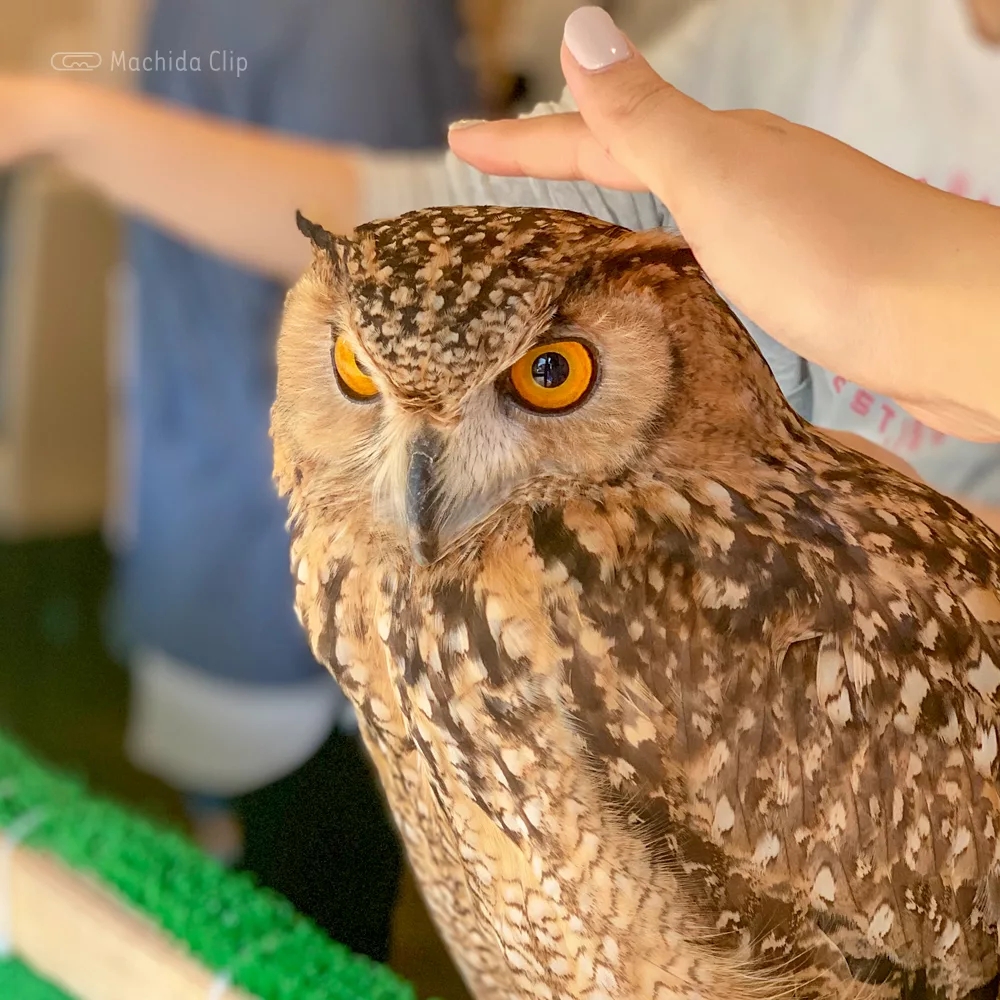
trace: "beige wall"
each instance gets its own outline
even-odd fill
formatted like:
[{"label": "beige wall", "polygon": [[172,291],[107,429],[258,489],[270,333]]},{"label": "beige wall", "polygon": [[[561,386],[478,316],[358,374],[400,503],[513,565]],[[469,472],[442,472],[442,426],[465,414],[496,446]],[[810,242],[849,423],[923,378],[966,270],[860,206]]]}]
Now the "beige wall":
[{"label": "beige wall", "polygon": [[93,75],[103,83],[113,82],[127,86],[127,75],[107,73],[111,50],[134,49],[148,5],[147,0],[0,0],[0,71],[50,71],[51,54],[60,51],[99,51],[104,55],[105,68]]},{"label": "beige wall", "polygon": [[[109,456],[112,420],[108,404],[109,341],[113,311],[109,294],[118,254],[118,220],[108,205],[49,165],[34,164],[14,170],[8,208],[0,224],[5,269],[0,281],[0,538],[45,535],[99,528],[105,516],[111,467]],[[51,73],[50,58],[57,51],[94,51],[102,53],[105,66],[96,73],[73,73],[73,79],[90,85],[129,85],[128,74],[108,74],[112,49],[134,49],[145,8],[141,0],[0,0],[0,72],[21,71]]]}]

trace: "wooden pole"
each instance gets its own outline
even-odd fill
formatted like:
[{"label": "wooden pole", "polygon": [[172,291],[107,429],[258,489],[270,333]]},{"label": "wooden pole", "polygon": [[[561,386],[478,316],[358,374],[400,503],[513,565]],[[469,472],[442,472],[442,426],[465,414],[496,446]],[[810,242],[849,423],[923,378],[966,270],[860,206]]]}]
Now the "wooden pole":
[{"label": "wooden pole", "polygon": [[205,968],[150,920],[128,908],[94,880],[67,867],[55,857],[17,846],[9,857],[10,924],[13,953],[41,976],[81,1000],[254,1000],[248,993],[231,986],[213,994],[214,972]]}]

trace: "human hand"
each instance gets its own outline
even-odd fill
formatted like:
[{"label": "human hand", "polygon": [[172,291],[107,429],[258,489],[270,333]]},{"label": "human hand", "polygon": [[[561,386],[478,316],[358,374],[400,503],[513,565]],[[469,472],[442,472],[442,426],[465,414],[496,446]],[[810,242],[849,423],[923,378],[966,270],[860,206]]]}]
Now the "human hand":
[{"label": "human hand", "polygon": [[[970,283],[970,265],[982,262],[981,248],[992,240],[995,256],[1000,215],[993,209],[931,189],[822,134],[760,111],[713,112],[663,81],[599,8],[580,8],[568,18],[561,55],[563,71],[580,112],[488,123],[453,130],[449,141],[455,154],[485,172],[593,182],[608,187],[653,191],[667,207],[707,274],[741,311],[797,353],[871,389],[894,397],[913,413],[939,430],[975,439],[1000,438],[1000,401],[981,375],[997,309],[985,267],[983,287]],[[943,351],[959,348],[952,338],[942,347],[942,330],[970,330],[965,362],[942,369]]]}]

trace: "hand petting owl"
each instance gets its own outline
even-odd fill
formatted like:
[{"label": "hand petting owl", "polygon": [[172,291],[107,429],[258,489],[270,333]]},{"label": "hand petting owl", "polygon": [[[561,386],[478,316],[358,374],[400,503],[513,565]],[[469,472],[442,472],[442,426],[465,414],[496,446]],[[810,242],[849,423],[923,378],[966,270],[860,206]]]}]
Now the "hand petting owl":
[{"label": "hand petting owl", "polygon": [[661,232],[638,233],[554,209],[435,208],[361,226],[349,240],[299,220],[315,247],[314,264],[286,299],[272,429],[277,483],[290,500],[297,607],[314,649],[351,699],[430,908],[478,999],[629,1000],[900,996],[963,997],[995,980],[1000,909],[997,699],[1000,686],[1000,538],[957,504],[818,434],[787,406],[763,358],[677,238]]}]

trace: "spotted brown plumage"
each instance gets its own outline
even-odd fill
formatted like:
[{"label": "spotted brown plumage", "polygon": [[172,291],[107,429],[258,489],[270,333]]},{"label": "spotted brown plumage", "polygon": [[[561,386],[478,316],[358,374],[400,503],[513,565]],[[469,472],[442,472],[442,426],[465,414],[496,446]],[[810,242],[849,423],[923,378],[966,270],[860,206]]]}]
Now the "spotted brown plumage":
[{"label": "spotted brown plumage", "polygon": [[[931,995],[952,999],[995,986],[999,907],[997,693],[1000,688],[1000,539],[959,505],[822,436],[791,412],[756,347],[673,235],[631,232],[575,214],[539,209],[458,208],[425,210],[361,227],[347,240],[301,222],[316,247],[314,265],[289,295],[279,347],[279,387],[273,414],[276,479],[290,501],[297,607],[314,648],[351,699],[430,907],[472,990],[478,998],[743,998]],[[519,403],[509,371],[533,347],[570,341],[585,344],[598,374],[578,405],[550,414]],[[363,402],[343,393],[331,357],[341,337],[378,392]]]}]

